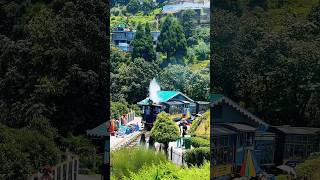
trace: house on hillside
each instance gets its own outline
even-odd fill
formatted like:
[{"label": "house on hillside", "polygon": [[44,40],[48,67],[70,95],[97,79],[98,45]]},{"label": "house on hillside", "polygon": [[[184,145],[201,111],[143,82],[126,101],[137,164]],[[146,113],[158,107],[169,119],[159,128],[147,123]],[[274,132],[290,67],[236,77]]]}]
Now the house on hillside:
[{"label": "house on hillside", "polygon": [[[170,114],[176,114],[174,113],[180,114],[184,113],[187,111],[192,112],[190,113],[195,113],[196,109],[196,102],[184,94],[178,91],[158,91],[157,95],[160,101],[157,105],[160,105],[162,110]],[[150,97],[147,97],[147,98],[137,103],[139,105],[143,107],[142,112],[143,110],[143,112],[148,110],[148,105],[150,105]]]},{"label": "house on hillside", "polygon": [[[275,134],[267,131],[269,129],[269,125],[228,98],[220,94],[213,94],[211,97],[211,102],[210,106],[211,110],[211,120],[210,124],[212,132],[210,133],[212,142],[211,144],[211,148],[214,153],[212,157],[212,163],[218,165],[225,165],[233,167],[235,171],[239,171],[245,154],[246,150],[251,150],[254,157],[259,164],[264,165],[273,164],[274,157],[273,156],[275,149]],[[214,129],[223,129],[225,133],[223,134]],[[233,172],[226,172],[227,174],[231,174]]]},{"label": "house on hillside", "polygon": [[168,14],[172,14],[176,16],[176,17],[180,17],[183,11],[190,9],[194,10],[196,14],[195,17],[194,17],[198,24],[210,24],[210,1],[195,2],[194,0],[171,0],[167,5],[163,6],[163,7],[160,14],[159,14],[155,17],[159,20],[163,17],[164,17]]},{"label": "house on hillside", "polygon": [[211,149],[214,154],[212,156],[211,163],[217,165],[229,165],[239,172],[244,156],[246,150],[251,150],[253,157],[259,165],[267,168],[279,165],[289,160],[301,160],[306,158],[313,152],[317,152],[319,149],[319,138],[320,128],[299,127],[281,126],[271,126],[230,99],[220,94],[212,94],[210,103],[211,112],[211,120],[210,124],[211,128]]},{"label": "house on hillside", "polygon": [[184,94],[178,91],[158,91],[157,94],[159,101],[160,102],[155,103],[148,97],[141,101],[137,103],[140,106],[142,110],[142,119],[144,123],[148,126],[152,127],[154,121],[155,121],[157,114],[163,111],[170,114],[186,114],[189,112],[192,114],[196,114],[198,113],[197,109],[203,111],[209,110],[205,108],[208,103],[200,101],[198,102],[193,100]]},{"label": "house on hillside", "polygon": [[[119,27],[113,29],[111,33],[111,39],[114,44],[119,48],[124,51],[132,51],[132,46],[130,46],[131,43],[134,39],[136,31],[128,29],[123,26],[119,26]],[[153,39],[154,46],[155,45],[160,35],[160,31],[155,31],[151,32]]]},{"label": "house on hillside", "polygon": [[276,139],[276,147],[277,151],[275,153],[275,164],[281,164],[291,160],[301,161],[307,158],[311,153],[315,152],[319,152],[320,128],[300,127],[292,127],[288,125],[282,126],[274,126],[270,127],[270,131],[271,131],[277,134]]}]

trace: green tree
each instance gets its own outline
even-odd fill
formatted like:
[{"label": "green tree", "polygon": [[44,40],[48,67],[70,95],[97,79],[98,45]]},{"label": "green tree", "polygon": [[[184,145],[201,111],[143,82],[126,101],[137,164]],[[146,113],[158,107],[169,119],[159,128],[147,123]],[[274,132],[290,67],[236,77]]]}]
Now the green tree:
[{"label": "green tree", "polygon": [[99,124],[92,124],[89,119],[93,117],[103,120],[107,114],[108,80],[109,74],[107,70],[108,66],[108,48],[101,48],[107,46],[109,41],[106,35],[107,21],[103,20],[107,17],[107,6],[105,2],[91,0],[87,1],[83,0],[78,0],[75,2],[68,2],[63,4],[63,11],[55,11],[50,5],[37,6],[37,13],[30,13],[20,15],[30,20],[21,21],[22,30],[25,38],[11,34],[15,37],[0,35],[0,52],[1,56],[0,61],[0,81],[2,82],[0,88],[0,106],[4,108],[0,121],[9,126],[19,128],[27,126],[34,117],[46,117],[54,127],[58,128],[60,133],[65,134],[70,130],[76,134],[84,132],[89,128],[92,128]]},{"label": "green tree", "polygon": [[119,69],[119,75],[118,73],[119,78],[116,79],[119,81],[114,82],[118,87],[115,89],[120,89],[120,91],[126,101],[130,104],[135,104],[140,101],[147,97],[148,91],[148,89],[150,82],[153,78],[158,76],[159,69],[158,65],[153,62],[146,62],[144,59],[138,58],[132,62],[128,62],[128,64],[122,64],[122,65]]},{"label": "green tree", "polygon": [[156,60],[156,54],[153,45],[153,39],[151,35],[149,23],[146,23],[144,31],[141,24],[138,25],[135,37],[131,44],[133,48],[132,55],[132,59],[141,58],[145,59],[145,60],[150,62]]},{"label": "green tree", "polygon": [[127,5],[127,11],[133,14],[135,14],[139,11],[141,11],[141,4],[139,0],[130,0],[128,4]]},{"label": "green tree", "polygon": [[167,155],[167,151],[169,146],[169,142],[176,141],[179,137],[179,129],[178,127],[170,117],[169,114],[165,113],[166,112],[162,112],[157,115],[157,118],[151,131],[151,135],[154,139],[156,142],[163,143],[165,148],[165,152]]},{"label": "green tree", "polygon": [[143,0],[142,3],[141,9],[144,13],[145,14],[149,14],[155,7],[154,1],[152,0]]},{"label": "green tree", "polygon": [[214,10],[218,9],[216,10],[223,10],[231,12],[238,15],[241,15],[242,11],[240,5],[240,0],[213,0],[209,2],[211,2],[211,6]]},{"label": "green tree", "polygon": [[187,95],[191,98],[195,100],[201,100],[205,101],[208,100],[210,80],[209,78],[209,74],[207,71],[203,72],[199,71],[191,71],[187,66],[179,65],[169,65],[169,66],[164,69],[164,70],[160,72],[159,79],[160,84],[163,89],[180,91],[181,92]]},{"label": "green tree", "polygon": [[180,18],[180,21],[183,28],[186,39],[190,38],[193,35],[196,24],[195,19],[196,12],[194,10],[190,9],[183,11]]},{"label": "green tree", "polygon": [[167,60],[170,60],[171,58],[180,59],[186,55],[187,47],[186,39],[181,25],[178,20],[172,16],[174,15],[168,15],[165,19],[161,26],[161,32],[159,38],[158,37],[157,51],[161,52],[166,53],[167,57]]}]

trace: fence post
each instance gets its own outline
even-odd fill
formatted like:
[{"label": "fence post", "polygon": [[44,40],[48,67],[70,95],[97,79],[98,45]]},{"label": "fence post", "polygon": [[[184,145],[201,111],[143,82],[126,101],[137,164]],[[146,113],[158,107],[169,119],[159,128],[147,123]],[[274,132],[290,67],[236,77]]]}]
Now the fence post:
[{"label": "fence post", "polygon": [[171,161],[173,158],[173,146],[171,146]]}]

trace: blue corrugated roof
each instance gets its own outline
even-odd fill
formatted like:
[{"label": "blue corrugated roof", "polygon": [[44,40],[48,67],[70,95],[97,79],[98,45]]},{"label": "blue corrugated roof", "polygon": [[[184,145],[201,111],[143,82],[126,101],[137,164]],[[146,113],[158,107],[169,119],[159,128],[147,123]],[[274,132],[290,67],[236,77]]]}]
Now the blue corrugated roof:
[{"label": "blue corrugated roof", "polygon": [[[160,103],[166,102],[173,98],[174,97],[180,94],[187,98],[188,99],[193,102],[194,101],[190,99],[190,98],[178,91],[159,91],[157,92],[158,96],[158,97],[160,101]],[[148,102],[150,99],[150,97],[149,97],[137,103],[140,105],[144,105],[148,104]]]}]

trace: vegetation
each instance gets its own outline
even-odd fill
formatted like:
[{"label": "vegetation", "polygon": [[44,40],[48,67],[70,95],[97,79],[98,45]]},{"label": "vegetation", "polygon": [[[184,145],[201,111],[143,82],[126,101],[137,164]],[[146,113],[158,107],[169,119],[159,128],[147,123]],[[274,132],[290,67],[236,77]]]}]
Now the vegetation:
[{"label": "vegetation", "polygon": [[133,41],[131,44],[133,47],[132,58],[133,60],[137,58],[142,58],[147,61],[151,62],[156,60],[156,55],[155,51],[153,47],[153,38],[151,34],[150,27],[148,23],[145,24],[145,29],[143,30],[141,24],[138,25],[134,40]]},{"label": "vegetation", "polygon": [[178,126],[174,123],[170,117],[170,115],[164,112],[162,112],[158,114],[155,122],[153,127],[151,131],[151,136],[156,142],[163,143],[165,148],[165,152],[167,155],[167,150],[169,146],[169,142],[176,141],[180,136],[179,130]]},{"label": "vegetation", "polygon": [[62,144],[61,140],[69,133],[77,135],[82,134],[87,130],[103,122],[108,115],[107,105],[109,101],[108,97],[109,89],[108,55],[109,51],[107,47],[109,41],[107,34],[108,5],[105,1],[95,0],[56,0],[36,1],[22,0],[9,1],[5,0],[0,3],[0,106],[0,155],[0,175],[0,179],[27,179],[27,176],[38,171],[42,167],[47,164],[53,165],[59,153],[58,147]]},{"label": "vegetation", "polygon": [[296,171],[297,173],[298,179],[302,179],[306,177],[308,177],[308,179],[319,179],[320,177],[319,169],[320,163],[320,157],[318,153],[317,155],[313,156],[312,156],[307,160],[303,163],[299,165],[296,167]]},{"label": "vegetation", "polygon": [[196,136],[202,137],[206,137],[206,138],[210,137],[210,112],[207,112],[202,115],[202,116],[195,119],[192,123],[190,128],[188,132],[189,133]]},{"label": "vegetation", "polygon": [[224,11],[223,8],[218,8],[213,12],[212,29],[212,47],[214,51],[211,58],[211,73],[211,88],[214,92],[223,94],[234,100],[267,122],[273,125],[280,125],[289,124],[293,126],[305,126],[320,127],[319,121],[320,109],[319,94],[320,70],[319,61],[320,55],[318,50],[319,46],[319,23],[318,21],[319,3],[314,1],[309,1],[304,4],[294,0],[286,2],[282,5],[273,6],[271,1],[267,1],[267,7],[258,7],[257,1],[249,1],[254,4],[254,7],[241,1],[239,7],[242,13]]},{"label": "vegetation", "polygon": [[153,179],[169,180],[173,179],[184,180],[207,179],[209,179],[210,175],[210,164],[206,162],[203,166],[199,167],[180,168],[173,164],[169,162],[165,162],[158,165],[144,166],[139,172],[135,173],[131,173],[131,174],[130,178],[126,178],[126,180],[128,179],[133,180],[155,180]]},{"label": "vegetation", "polygon": [[185,152],[184,157],[185,161],[188,165],[189,166],[199,166],[203,165],[206,161],[210,161],[210,147],[198,147],[200,148],[196,148],[188,150]]},{"label": "vegetation", "polygon": [[209,139],[205,139],[200,137],[192,137],[191,140],[191,144],[194,148],[203,147],[210,147],[210,141]]},{"label": "vegetation", "polygon": [[150,150],[137,148],[131,149],[133,148],[123,148],[123,149],[113,152],[111,152],[111,179],[125,179],[125,177],[130,177],[131,172],[138,172],[145,166],[149,167],[153,165],[153,164],[157,165],[163,162],[166,162],[166,157],[162,154],[154,152],[156,151]]},{"label": "vegetation", "polygon": [[179,21],[170,14],[166,16],[164,21],[162,25],[161,26],[161,31],[160,35],[158,39],[157,47],[157,51],[162,52],[166,54],[166,58],[173,63],[182,63],[177,60],[180,60],[185,56],[187,51],[186,46],[187,48],[186,38],[181,25]]},{"label": "vegetation", "polygon": [[[19,180],[26,179],[33,173],[38,170],[44,165],[52,165],[56,163],[59,151],[56,146],[53,137],[45,136],[38,131],[33,128],[35,127],[27,127],[20,129],[10,128],[4,125],[0,124],[0,163],[1,161],[0,172],[1,172],[0,177],[2,179],[15,179]],[[50,133],[50,129],[46,132]]]}]

